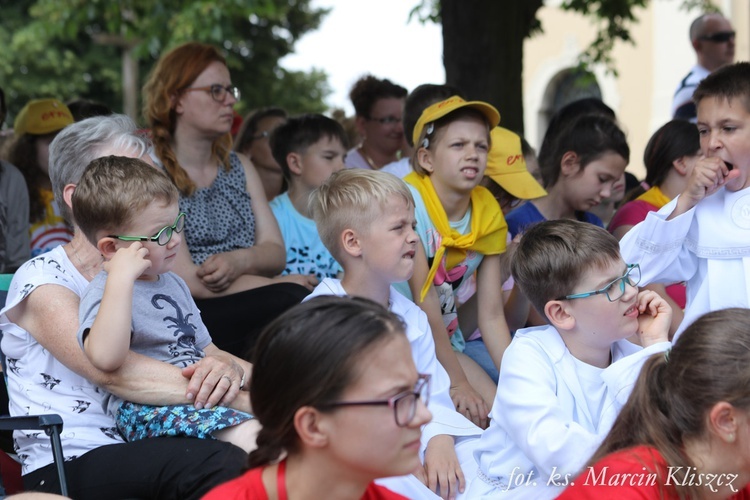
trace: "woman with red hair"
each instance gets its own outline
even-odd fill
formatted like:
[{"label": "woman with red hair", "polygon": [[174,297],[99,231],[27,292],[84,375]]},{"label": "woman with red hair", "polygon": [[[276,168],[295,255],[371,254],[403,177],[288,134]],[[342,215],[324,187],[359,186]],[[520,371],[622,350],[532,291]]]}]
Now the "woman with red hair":
[{"label": "woman with red hair", "polygon": [[216,47],[194,42],[181,45],[164,54],[153,69],[144,89],[144,115],[152,130],[156,158],[180,191],[180,211],[186,213],[185,241],[177,258],[175,270],[187,283],[216,344],[222,349],[240,356],[246,355],[262,327],[292,305],[299,302],[307,293],[308,277],[294,276],[274,279],[285,267],[285,252],[282,237],[268,205],[258,173],[247,157],[232,151],[233,106],[241,95],[234,85],[224,58]]}]

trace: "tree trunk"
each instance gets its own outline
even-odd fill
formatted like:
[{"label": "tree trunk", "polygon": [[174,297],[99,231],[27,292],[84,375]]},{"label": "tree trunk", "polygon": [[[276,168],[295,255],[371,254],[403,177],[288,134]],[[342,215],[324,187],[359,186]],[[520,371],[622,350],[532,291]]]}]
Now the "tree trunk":
[{"label": "tree trunk", "polygon": [[534,24],[536,11],[542,6],[544,0],[441,0],[441,13],[444,47],[443,52],[447,83],[461,89],[470,99],[487,101],[497,107],[501,113],[501,125],[523,135],[523,94],[522,81],[523,59],[523,42]]}]

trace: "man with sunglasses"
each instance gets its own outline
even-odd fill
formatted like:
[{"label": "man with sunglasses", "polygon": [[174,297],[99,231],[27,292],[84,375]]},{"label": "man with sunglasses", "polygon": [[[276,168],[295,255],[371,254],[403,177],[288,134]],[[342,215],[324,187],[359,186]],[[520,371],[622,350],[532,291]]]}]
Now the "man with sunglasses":
[{"label": "man with sunglasses", "polygon": [[729,20],[719,13],[710,13],[702,15],[693,21],[690,28],[690,35],[691,43],[696,53],[697,62],[680,82],[674,95],[672,107],[672,118],[688,120],[692,122],[696,122],[696,107],[692,100],[693,93],[700,82],[713,71],[734,61],[735,45],[735,33]]}]

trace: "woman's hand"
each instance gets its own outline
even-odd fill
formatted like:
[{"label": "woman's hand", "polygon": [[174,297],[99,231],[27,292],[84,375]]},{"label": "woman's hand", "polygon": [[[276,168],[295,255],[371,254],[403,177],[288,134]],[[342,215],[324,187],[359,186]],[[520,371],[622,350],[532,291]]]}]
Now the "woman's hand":
[{"label": "woman's hand", "polygon": [[487,428],[489,409],[483,398],[467,383],[464,383],[451,386],[450,391],[451,398],[456,407],[456,411],[462,414],[476,425],[483,429]]},{"label": "woman's hand", "polygon": [[197,270],[197,276],[209,290],[219,293],[229,287],[244,271],[247,266],[243,265],[242,258],[235,252],[226,252],[209,256]]},{"label": "woman's hand", "polygon": [[465,478],[455,451],[454,437],[447,435],[438,435],[430,439],[425,452],[424,469],[424,476],[419,478],[432,491],[439,494],[443,499],[455,499],[459,493],[463,493],[465,489]]},{"label": "woman's hand", "polygon": [[196,363],[182,369],[182,375],[189,379],[186,396],[197,409],[214,407],[219,404],[225,406],[234,401],[240,391],[240,386],[244,376],[248,376],[241,367],[230,355],[214,354],[203,358]]}]

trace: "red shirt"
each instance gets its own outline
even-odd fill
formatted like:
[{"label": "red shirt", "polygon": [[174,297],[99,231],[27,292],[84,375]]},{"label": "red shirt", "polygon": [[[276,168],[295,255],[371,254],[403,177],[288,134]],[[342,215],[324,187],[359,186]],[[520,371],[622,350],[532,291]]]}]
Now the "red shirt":
[{"label": "red shirt", "polygon": [[[671,475],[677,467],[670,469],[663,458],[657,450],[648,446],[637,446],[608,455],[579,475],[558,498],[558,500],[578,500],[610,498],[620,500],[649,500],[654,499],[675,500],[679,498],[674,487],[677,478]],[[710,488],[709,481],[713,486],[732,484],[737,492],[728,498],[732,500],[750,500],[750,485],[736,484],[737,480],[732,478],[734,474],[699,474],[693,470],[685,476],[683,484],[698,484],[699,479],[703,481],[703,487]]]},{"label": "red shirt", "polygon": [[[222,484],[214,488],[201,498],[203,500],[269,500],[261,477],[264,467],[259,467],[250,470],[238,478]],[[371,482],[361,498],[361,500],[408,500],[408,499],[384,487]]]}]

